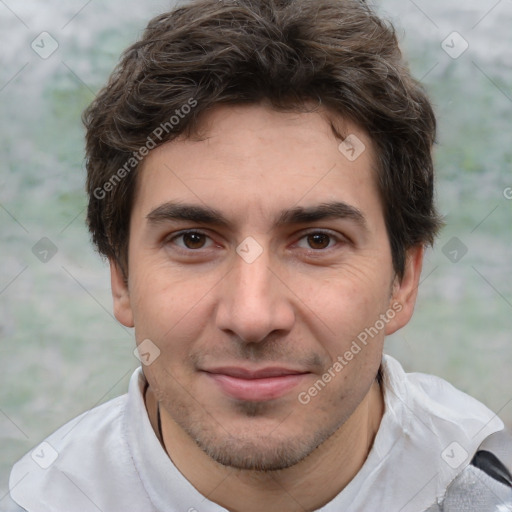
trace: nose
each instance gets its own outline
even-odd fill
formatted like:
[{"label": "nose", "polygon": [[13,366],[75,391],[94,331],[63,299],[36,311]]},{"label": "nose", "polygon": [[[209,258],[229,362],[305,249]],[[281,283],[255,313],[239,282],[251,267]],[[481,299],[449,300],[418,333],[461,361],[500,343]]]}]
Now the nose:
[{"label": "nose", "polygon": [[234,266],[224,279],[219,290],[220,296],[216,314],[216,322],[219,329],[234,335],[246,343],[256,343],[263,340],[276,331],[290,331],[295,321],[295,315],[293,305],[290,299],[291,292],[283,283],[277,271],[270,268],[269,250],[265,250],[256,260],[249,263],[237,255],[235,257]]}]

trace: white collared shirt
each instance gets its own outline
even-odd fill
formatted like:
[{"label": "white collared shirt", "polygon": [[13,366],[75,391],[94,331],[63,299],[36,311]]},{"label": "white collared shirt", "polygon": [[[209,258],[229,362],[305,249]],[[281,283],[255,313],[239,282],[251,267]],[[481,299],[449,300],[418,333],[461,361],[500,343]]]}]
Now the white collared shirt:
[{"label": "white collared shirt", "polygon": [[[144,403],[145,378],[140,368],[132,374],[128,393],[91,410],[68,422],[14,465],[9,484],[12,499],[29,512],[225,512],[225,509],[201,495],[179,471],[163,449],[151,426]],[[325,512],[422,512],[442,499],[447,487],[468,464],[482,441],[488,436],[504,427],[502,421],[481,403],[437,377],[418,373],[406,374],[399,363],[391,357],[385,355],[382,362],[385,411],[379,430],[367,459],[357,475],[334,499],[318,511]]]}]

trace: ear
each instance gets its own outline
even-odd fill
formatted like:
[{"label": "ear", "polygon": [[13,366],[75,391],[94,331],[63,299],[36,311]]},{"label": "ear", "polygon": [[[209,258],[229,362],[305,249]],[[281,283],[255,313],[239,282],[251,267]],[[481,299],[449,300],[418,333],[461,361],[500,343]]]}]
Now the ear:
[{"label": "ear", "polygon": [[409,249],[406,254],[406,260],[404,274],[402,279],[395,277],[389,306],[396,314],[386,325],[385,335],[390,335],[402,328],[408,323],[412,316],[416,302],[417,294],[422,268],[424,252],[424,247],[420,245]]},{"label": "ear", "polygon": [[126,327],[134,327],[132,308],[131,307],[128,285],[123,272],[117,262],[110,260],[111,287],[112,291],[114,311],[114,314],[117,320]]}]

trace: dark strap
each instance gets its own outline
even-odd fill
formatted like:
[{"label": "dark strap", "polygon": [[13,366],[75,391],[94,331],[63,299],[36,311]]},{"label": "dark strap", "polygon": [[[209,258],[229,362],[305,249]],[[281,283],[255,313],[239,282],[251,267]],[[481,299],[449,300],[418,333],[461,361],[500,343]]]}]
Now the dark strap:
[{"label": "dark strap", "polygon": [[479,450],[474,456],[471,462],[471,464],[484,472],[490,477],[511,488],[512,488],[512,475],[502,462],[491,452],[484,450]]},{"label": "dark strap", "polygon": [[512,435],[506,430],[501,430],[489,436],[483,441],[471,462],[472,465],[485,472],[488,476],[509,487],[512,488]]}]

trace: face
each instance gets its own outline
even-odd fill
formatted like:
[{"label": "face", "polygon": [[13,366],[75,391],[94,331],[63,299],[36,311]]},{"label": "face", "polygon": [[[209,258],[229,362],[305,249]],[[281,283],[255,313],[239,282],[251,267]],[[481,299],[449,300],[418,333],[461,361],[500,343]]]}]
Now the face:
[{"label": "face", "polygon": [[421,250],[410,251],[405,276],[400,282],[395,277],[381,203],[376,186],[372,141],[357,126],[337,121],[345,135],[355,134],[367,149],[352,162],[340,148],[326,113],[278,113],[262,105],[218,107],[202,120],[200,138],[178,140],[160,146],[148,155],[139,174],[130,227],[128,282],[126,286],[117,265],[112,265],[112,282],[116,317],[125,325],[134,325],[138,344],[145,340],[148,363],[142,368],[166,415],[195,441],[200,448],[220,464],[247,469],[283,469],[299,462],[340,428],[363,401],[374,381],[381,361],[383,337],[404,325],[411,315],[421,260]]}]

